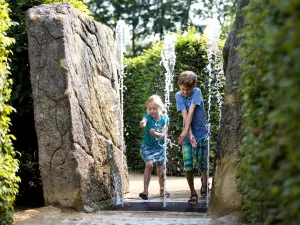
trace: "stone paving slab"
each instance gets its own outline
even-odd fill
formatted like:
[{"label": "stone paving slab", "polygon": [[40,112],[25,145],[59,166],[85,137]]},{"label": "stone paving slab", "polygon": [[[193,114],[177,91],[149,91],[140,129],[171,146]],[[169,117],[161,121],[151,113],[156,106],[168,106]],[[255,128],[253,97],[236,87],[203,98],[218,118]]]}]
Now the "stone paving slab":
[{"label": "stone paving slab", "polygon": [[175,212],[191,212],[206,213],[207,211],[207,205],[206,201],[199,201],[196,205],[192,206],[186,202],[170,201],[131,201],[127,201],[120,205],[110,208],[107,210],[126,211],[154,211]]},{"label": "stone paving slab", "polygon": [[75,211],[66,212],[54,207],[41,207],[43,208],[32,209],[14,213],[15,222],[12,224],[19,225],[58,225],[62,224],[71,225],[116,225],[187,225],[215,225],[214,221],[205,214],[186,212],[183,213],[179,212],[161,212],[163,211],[150,212],[140,211],[140,212],[108,211],[102,211],[91,213],[73,212]]},{"label": "stone paving slab", "polygon": [[[238,224],[240,215],[231,215],[220,218],[209,218],[206,213],[202,213],[199,209],[201,205],[205,206],[206,198],[199,198],[199,203],[191,210],[185,210],[189,207],[187,203],[189,194],[187,183],[184,177],[172,177],[168,180],[169,187],[168,189],[171,194],[171,198],[167,199],[160,198],[157,190],[159,190],[158,182],[151,182],[149,188],[151,195],[149,196],[149,200],[141,200],[138,195],[143,187],[143,174],[130,174],[131,178],[131,193],[124,200],[124,205],[137,209],[134,211],[120,208],[114,211],[110,210],[104,211],[100,211],[93,213],[88,213],[72,211],[49,206],[45,207],[23,210],[17,210],[14,214],[14,225],[58,225],[62,224],[71,225],[152,225],[233,225]],[[163,202],[165,201],[168,210],[157,211],[154,209],[163,209]],[[201,179],[195,179],[196,184]],[[199,182],[197,186],[200,186]],[[174,204],[173,206],[169,204]],[[149,211],[149,206],[151,206]]]}]

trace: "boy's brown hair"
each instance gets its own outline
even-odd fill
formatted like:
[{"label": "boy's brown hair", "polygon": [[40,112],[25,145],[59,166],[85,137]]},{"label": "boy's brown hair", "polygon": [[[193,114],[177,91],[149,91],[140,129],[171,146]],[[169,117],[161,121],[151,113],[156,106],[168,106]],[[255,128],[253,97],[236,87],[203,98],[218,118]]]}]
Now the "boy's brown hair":
[{"label": "boy's brown hair", "polygon": [[183,72],[182,72],[178,78],[178,85],[180,86],[182,85],[186,87],[194,87],[196,83],[197,79],[197,78],[196,74],[192,71],[185,71]]}]

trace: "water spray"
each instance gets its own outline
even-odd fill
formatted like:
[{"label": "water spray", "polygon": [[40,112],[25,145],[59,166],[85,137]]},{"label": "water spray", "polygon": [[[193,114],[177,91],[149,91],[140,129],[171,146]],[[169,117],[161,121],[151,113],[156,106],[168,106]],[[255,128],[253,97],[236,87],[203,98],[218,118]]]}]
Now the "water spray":
[{"label": "water spray", "polygon": [[[218,45],[219,39],[221,32],[221,28],[218,22],[218,21],[212,19],[208,21],[208,24],[205,30],[204,29],[204,34],[208,37],[207,44],[208,48],[207,49],[208,64],[206,67],[209,76],[208,87],[208,117],[207,121],[208,125],[208,130],[210,134],[211,125],[210,123],[211,117],[210,119],[211,105],[211,99],[212,95],[211,92],[212,82],[214,78],[212,72],[213,68],[212,67],[213,63],[216,64],[216,59],[218,58],[219,52]],[[207,182],[206,180],[207,186],[207,207],[208,209],[209,199],[209,166],[210,144],[210,136],[208,136],[208,144],[207,165]],[[221,101],[220,99],[219,86],[217,86],[217,91],[216,95],[219,100],[218,102],[219,109],[219,113],[220,111],[221,104],[219,104]],[[220,73],[216,74],[217,85],[221,85]]]},{"label": "water spray", "polygon": [[[124,20],[118,20],[116,27],[115,45],[117,64],[118,77],[120,93],[120,106],[121,122],[121,126],[117,126],[120,132],[121,141],[120,139],[122,156],[121,163],[122,167],[121,176],[121,184],[124,184],[123,183],[124,175],[124,151],[125,147],[124,140],[124,126],[123,128],[124,120],[123,108],[124,100],[124,83],[123,81],[125,76],[124,71],[124,55],[123,55],[126,51],[126,43],[128,35],[128,28]],[[123,185],[121,186],[122,191],[122,199],[121,203],[123,206],[124,198],[124,194]],[[117,200],[116,205],[120,204]]]},{"label": "water spray", "polygon": [[[173,34],[167,34],[164,38],[163,47],[161,53],[162,63],[165,69],[166,69],[165,76],[165,113],[168,119],[168,114],[170,103],[170,94],[173,90],[173,74],[176,60],[175,49],[175,44],[176,36]],[[164,197],[163,207],[166,207],[165,185],[166,181],[166,164],[165,162],[164,177],[164,185],[163,189]],[[164,154],[166,160],[166,151],[168,138],[167,137],[167,133],[166,131],[165,140],[165,145]]]}]

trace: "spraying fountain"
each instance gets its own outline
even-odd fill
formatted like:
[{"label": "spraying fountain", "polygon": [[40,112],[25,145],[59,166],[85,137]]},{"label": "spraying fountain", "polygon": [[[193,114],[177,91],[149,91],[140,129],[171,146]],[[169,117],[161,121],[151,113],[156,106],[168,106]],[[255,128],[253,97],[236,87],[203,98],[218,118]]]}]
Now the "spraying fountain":
[{"label": "spraying fountain", "polygon": [[173,90],[173,74],[176,60],[175,49],[175,44],[176,36],[173,34],[167,34],[164,39],[163,47],[162,49],[161,56],[163,65],[166,70],[165,77],[165,100],[166,112],[169,110],[170,100],[169,101],[170,94]]},{"label": "spraying fountain", "polygon": [[[127,27],[124,20],[118,20],[116,28],[115,43],[115,47],[117,64],[118,78],[120,93],[120,104],[121,120],[121,124],[117,126],[119,130],[121,139],[120,142],[121,143],[122,159],[121,184],[123,181],[124,177],[124,152],[125,148],[124,139],[124,126],[123,128],[124,120],[123,108],[124,98],[124,83],[123,81],[125,76],[124,73],[124,55],[123,55],[126,51],[127,31]],[[118,191],[116,191],[115,201],[115,205],[123,205],[124,199],[124,191],[122,187],[122,199],[120,199]]]},{"label": "spraying fountain", "polygon": [[[208,129],[210,133],[211,126],[210,121],[211,123],[211,109],[212,87],[212,83],[214,79],[215,81],[216,87],[216,91],[215,95],[217,98],[219,113],[220,115],[221,109],[221,96],[219,90],[221,86],[221,82],[220,73],[218,72],[214,78],[213,74],[213,70],[212,65],[216,65],[217,60],[220,54],[218,47],[219,38],[221,33],[221,28],[217,20],[212,19],[208,21],[208,23],[206,29],[204,30],[204,34],[208,37],[207,42],[207,47],[208,45],[207,51],[208,63],[206,67],[206,68],[208,72],[209,79],[208,86],[208,113],[207,117]],[[209,179],[209,166],[210,140],[210,136],[208,136],[208,149],[207,160],[208,166],[207,165],[208,170],[207,173]],[[207,206],[208,208],[209,200],[209,185],[207,185]],[[220,120],[219,118],[219,122],[220,124]]]},{"label": "spraying fountain", "polygon": [[[175,49],[175,44],[176,36],[173,34],[167,34],[164,39],[163,46],[161,53],[162,63],[165,69],[166,69],[165,76],[165,114],[168,115],[169,108],[170,104],[170,94],[173,90],[173,74],[176,60]],[[166,151],[168,140],[167,135],[165,135],[165,149],[164,153],[166,159]],[[166,180],[166,168],[165,166],[164,175],[164,180]],[[166,202],[165,195],[164,196],[164,202],[163,206],[165,207],[166,206]],[[165,192],[165,186],[163,191]]]}]

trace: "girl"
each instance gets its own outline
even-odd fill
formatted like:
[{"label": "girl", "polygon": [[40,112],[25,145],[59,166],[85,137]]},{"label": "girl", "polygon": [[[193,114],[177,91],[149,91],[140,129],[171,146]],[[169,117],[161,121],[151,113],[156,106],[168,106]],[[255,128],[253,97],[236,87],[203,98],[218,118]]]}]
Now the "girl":
[{"label": "girl", "polygon": [[164,190],[165,184],[165,180],[164,171],[166,167],[165,140],[166,133],[168,128],[169,120],[167,116],[162,114],[164,109],[164,105],[161,99],[158,95],[152,95],[146,102],[146,107],[148,112],[143,118],[140,122],[140,126],[145,128],[143,141],[141,146],[140,153],[145,163],[144,178],[144,191],[138,195],[143,199],[146,200],[148,199],[148,189],[151,177],[152,170],[154,162],[156,164],[157,174],[160,187],[160,196],[168,198],[170,197],[170,193]]}]

